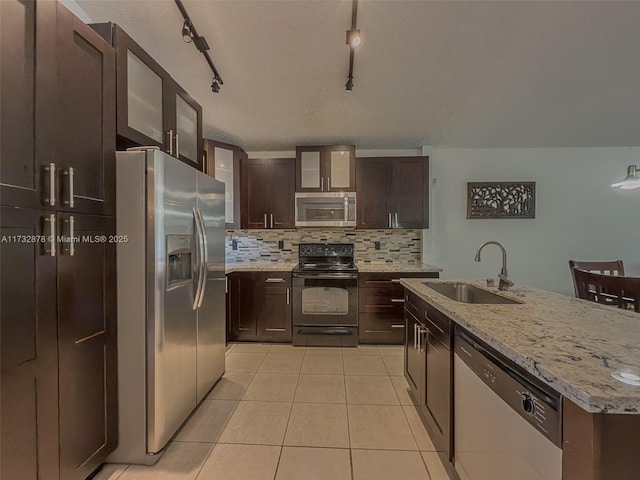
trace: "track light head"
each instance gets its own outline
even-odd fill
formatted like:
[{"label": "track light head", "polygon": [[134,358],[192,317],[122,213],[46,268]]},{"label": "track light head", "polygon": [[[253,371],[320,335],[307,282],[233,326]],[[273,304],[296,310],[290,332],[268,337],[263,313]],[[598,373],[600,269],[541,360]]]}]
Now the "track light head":
[{"label": "track light head", "polygon": [[345,84],[347,93],[348,92],[352,92],[353,88],[353,77],[349,76],[346,85]]},{"label": "track light head", "polygon": [[212,93],[219,93],[220,89],[220,85],[218,82],[218,81],[217,77],[214,77],[212,81],[211,87]]},{"label": "track light head", "polygon": [[359,46],[362,42],[362,36],[360,30],[351,29],[353,30],[347,30],[347,42],[346,42],[350,47],[354,48]]},{"label": "track light head", "polygon": [[183,25],[182,32],[182,37],[184,42],[187,43],[191,43],[192,41],[192,33],[190,28],[186,21],[185,21]]}]

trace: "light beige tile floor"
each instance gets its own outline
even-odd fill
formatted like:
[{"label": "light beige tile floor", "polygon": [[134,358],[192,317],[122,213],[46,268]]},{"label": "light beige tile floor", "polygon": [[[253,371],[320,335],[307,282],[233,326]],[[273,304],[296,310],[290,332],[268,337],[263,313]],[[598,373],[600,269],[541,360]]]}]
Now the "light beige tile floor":
[{"label": "light beige tile floor", "polygon": [[163,457],[153,466],[106,465],[94,480],[394,480],[408,478],[419,480],[449,480],[413,404],[403,373],[403,352],[400,346],[365,346],[357,348],[298,348],[290,345],[232,344],[227,347],[226,373],[168,446]]}]

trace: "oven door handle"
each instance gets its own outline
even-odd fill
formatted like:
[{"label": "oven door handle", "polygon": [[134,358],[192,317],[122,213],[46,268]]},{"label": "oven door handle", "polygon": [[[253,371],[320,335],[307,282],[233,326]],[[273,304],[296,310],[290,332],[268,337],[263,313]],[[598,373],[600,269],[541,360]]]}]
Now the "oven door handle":
[{"label": "oven door handle", "polygon": [[299,273],[294,273],[292,277],[300,278],[325,280],[324,279],[330,280],[337,279],[358,279],[358,274],[337,273],[333,274],[327,274]]},{"label": "oven door handle", "polygon": [[336,328],[332,327],[328,328],[319,328],[315,327],[312,329],[299,328],[297,331],[298,334],[309,335],[353,335],[354,331],[344,328]]}]

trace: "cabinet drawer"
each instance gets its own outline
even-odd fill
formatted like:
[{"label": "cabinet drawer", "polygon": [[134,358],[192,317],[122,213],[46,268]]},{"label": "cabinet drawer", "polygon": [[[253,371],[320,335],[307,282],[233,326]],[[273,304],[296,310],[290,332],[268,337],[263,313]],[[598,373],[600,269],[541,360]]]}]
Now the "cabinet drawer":
[{"label": "cabinet drawer", "polygon": [[396,293],[390,292],[383,287],[379,288],[360,288],[358,297],[359,305],[359,312],[364,313],[372,313],[395,314],[402,317],[402,307],[404,303],[403,291]]},{"label": "cabinet drawer", "polygon": [[426,305],[426,309],[422,318],[424,318],[432,336],[433,336],[449,348],[450,348],[451,328],[451,322],[448,317],[430,305]]},{"label": "cabinet drawer", "polygon": [[402,287],[398,281],[402,278],[438,278],[438,272],[398,272],[394,273],[388,272],[368,272],[359,274],[359,281],[360,287],[385,287],[383,286],[398,288],[401,292],[403,287]]},{"label": "cabinet drawer", "polygon": [[396,315],[392,315],[369,313],[363,313],[359,314],[359,343],[382,344],[395,344],[400,345],[404,343],[405,337],[405,322],[402,313]]},{"label": "cabinet drawer", "polygon": [[255,274],[255,277],[257,284],[261,284],[277,286],[291,286],[291,272],[260,272]]},{"label": "cabinet drawer", "polygon": [[422,300],[416,295],[412,293],[405,289],[404,304],[404,308],[408,311],[419,320],[424,323],[425,314],[426,310],[426,303]]}]

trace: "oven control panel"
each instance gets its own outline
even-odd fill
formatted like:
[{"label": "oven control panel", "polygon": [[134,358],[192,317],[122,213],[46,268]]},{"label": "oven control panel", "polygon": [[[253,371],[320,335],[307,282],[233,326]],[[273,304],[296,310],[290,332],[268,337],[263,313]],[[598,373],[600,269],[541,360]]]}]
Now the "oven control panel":
[{"label": "oven control panel", "polygon": [[315,243],[313,244],[299,244],[299,257],[354,257],[354,244],[331,244]]}]

